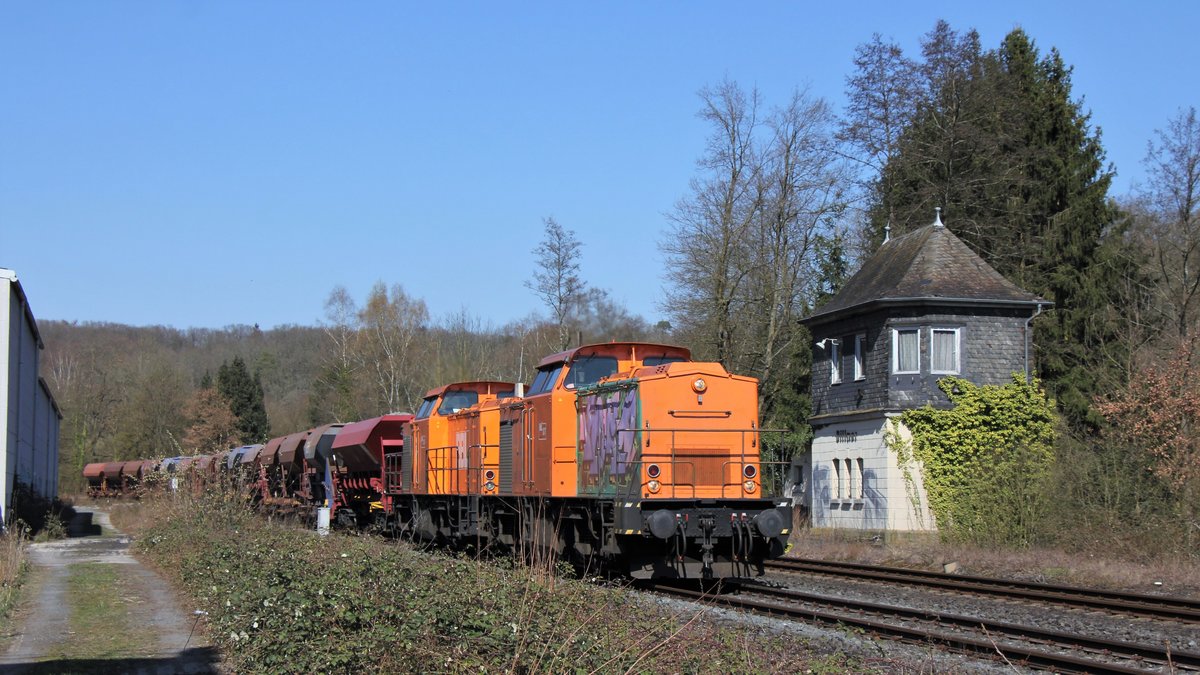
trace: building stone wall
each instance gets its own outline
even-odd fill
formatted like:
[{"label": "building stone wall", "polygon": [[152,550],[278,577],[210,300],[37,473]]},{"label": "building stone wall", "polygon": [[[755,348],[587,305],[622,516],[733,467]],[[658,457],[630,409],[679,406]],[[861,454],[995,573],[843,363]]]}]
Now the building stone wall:
[{"label": "building stone wall", "polygon": [[933,517],[929,510],[919,466],[900,467],[897,453],[887,446],[886,431],[892,424],[902,439],[910,438],[906,429],[893,417],[879,416],[835,423],[815,430],[811,456],[811,476],[805,497],[813,527],[869,530],[924,531],[936,529]]},{"label": "building stone wall", "polygon": [[[841,339],[842,378],[840,383],[832,383],[831,348],[813,347],[813,416],[872,410],[897,410],[928,405],[948,405],[948,400],[935,384],[946,375],[930,373],[930,328],[960,328],[960,376],[979,385],[1003,385],[1010,381],[1012,373],[1023,373],[1025,369],[1025,324],[1031,313],[1010,309],[966,307],[956,312],[948,308],[911,307],[877,311],[827,323],[813,328],[815,344],[826,338]],[[893,330],[897,328],[920,328],[921,372],[917,374],[892,374]],[[854,335],[866,333],[866,353],[864,360],[864,379],[854,379]]]}]

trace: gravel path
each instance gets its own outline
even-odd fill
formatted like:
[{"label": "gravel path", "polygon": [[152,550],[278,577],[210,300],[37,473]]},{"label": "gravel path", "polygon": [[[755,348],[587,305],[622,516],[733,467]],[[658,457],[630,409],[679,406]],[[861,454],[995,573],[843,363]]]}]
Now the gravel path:
[{"label": "gravel path", "polygon": [[[192,633],[196,618],[179,607],[168,585],[154,572],[144,567],[128,553],[130,539],[113,530],[105,511],[79,512],[71,525],[70,538],[60,541],[31,544],[28,556],[33,568],[24,599],[10,626],[5,627],[0,635],[0,660],[0,673],[44,673],[77,672],[131,673],[151,675],[181,673],[216,673],[216,653],[201,636]],[[72,564],[95,563],[116,565],[121,584],[122,621],[128,621],[131,630],[157,637],[157,644],[147,644],[135,654],[95,658],[72,649],[71,617],[73,599],[68,590]]]}]

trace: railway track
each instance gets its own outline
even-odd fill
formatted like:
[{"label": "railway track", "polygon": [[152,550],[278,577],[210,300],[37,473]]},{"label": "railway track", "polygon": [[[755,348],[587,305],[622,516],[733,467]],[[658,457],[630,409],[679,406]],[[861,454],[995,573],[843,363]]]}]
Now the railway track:
[{"label": "railway track", "polygon": [[1200,623],[1200,602],[1191,599],[1130,593],[1048,584],[853,563],[810,560],[784,560],[767,561],[766,569],[776,572],[818,574],[946,590],[958,593],[966,593],[1052,604],[1077,609],[1088,609],[1155,619]]},{"label": "railway track", "polygon": [[656,583],[648,588],[656,592],[764,615],[859,629],[880,637],[921,645],[938,645],[951,651],[1007,661],[1012,664],[1060,672],[1091,673],[1200,672],[1200,653],[1176,651],[1166,646],[1147,645],[1044,630],[1038,627],[860,601],[755,584],[734,585],[731,592],[715,594],[692,588]]}]

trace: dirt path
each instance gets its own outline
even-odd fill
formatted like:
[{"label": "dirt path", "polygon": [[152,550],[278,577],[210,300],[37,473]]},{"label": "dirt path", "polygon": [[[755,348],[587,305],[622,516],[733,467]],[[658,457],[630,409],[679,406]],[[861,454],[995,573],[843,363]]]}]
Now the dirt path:
[{"label": "dirt path", "polygon": [[168,585],[157,574],[143,566],[128,553],[130,540],[113,529],[105,511],[80,512],[70,526],[70,539],[30,545],[31,579],[11,626],[0,627],[0,673],[52,673],[75,672],[159,674],[184,673],[216,673],[217,654],[201,636],[192,632],[197,618],[179,606]]}]

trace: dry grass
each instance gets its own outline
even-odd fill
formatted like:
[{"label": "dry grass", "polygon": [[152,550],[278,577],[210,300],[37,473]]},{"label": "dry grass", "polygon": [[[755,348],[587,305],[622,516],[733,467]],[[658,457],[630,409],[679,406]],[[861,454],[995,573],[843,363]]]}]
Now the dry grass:
[{"label": "dry grass", "polygon": [[1099,552],[1070,552],[1048,549],[1007,550],[982,548],[941,543],[935,535],[890,535],[885,539],[870,533],[839,531],[806,531],[797,532],[792,541],[791,556],[891,565],[923,569],[941,570],[946,563],[957,563],[959,573],[1013,578],[1034,581],[1106,588],[1200,598],[1200,567],[1194,558],[1182,557],[1138,561],[1119,558]]},{"label": "dry grass", "polygon": [[160,521],[162,517],[162,510],[170,507],[173,498],[169,495],[154,494],[135,501],[128,501],[110,500],[102,503],[103,508],[107,509],[112,526],[122,533],[136,538],[150,526]]},{"label": "dry grass", "polygon": [[24,531],[20,528],[13,527],[7,534],[0,536],[0,618],[6,617],[16,604],[18,589],[23,579],[26,568],[25,552],[27,544],[27,540]]}]

